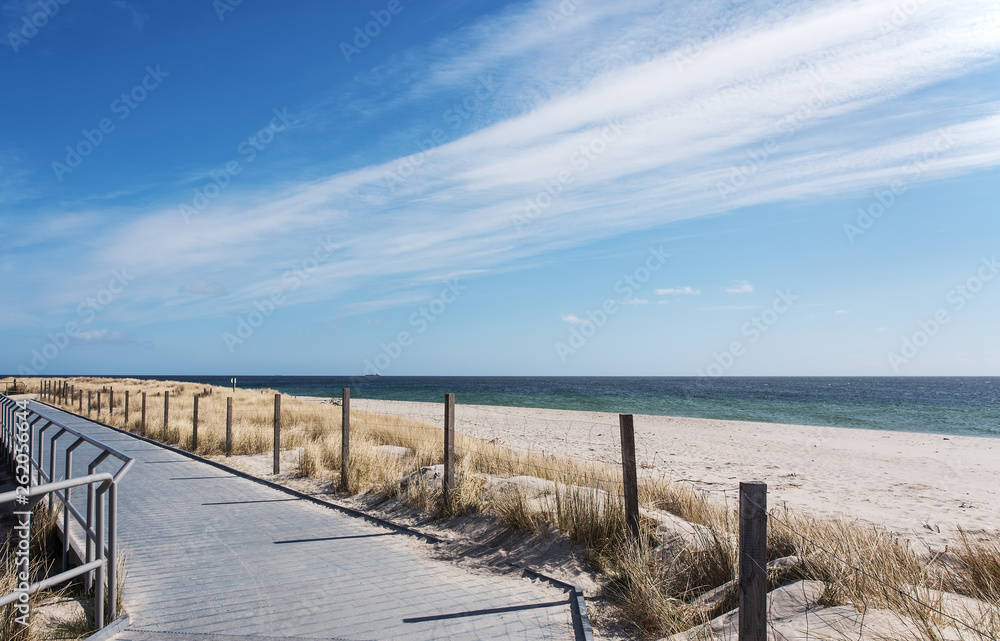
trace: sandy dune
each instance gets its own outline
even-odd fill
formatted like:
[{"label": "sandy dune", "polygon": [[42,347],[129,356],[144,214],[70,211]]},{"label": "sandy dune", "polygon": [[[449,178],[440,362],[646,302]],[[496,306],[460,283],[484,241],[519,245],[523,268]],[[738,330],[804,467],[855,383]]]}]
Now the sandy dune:
[{"label": "sandy dune", "polygon": [[[937,549],[955,538],[956,528],[995,531],[1000,527],[1000,439],[717,420],[636,415],[635,420],[637,454],[642,473],[686,480],[724,500],[734,501],[739,481],[760,480],[769,484],[769,506],[782,505],[819,515],[858,518],[885,525],[911,539],[923,541]],[[617,463],[619,459],[617,414],[528,408],[458,405],[456,413],[457,429],[462,433],[532,451]],[[352,409],[421,418],[441,426],[443,404],[352,399]]]}]

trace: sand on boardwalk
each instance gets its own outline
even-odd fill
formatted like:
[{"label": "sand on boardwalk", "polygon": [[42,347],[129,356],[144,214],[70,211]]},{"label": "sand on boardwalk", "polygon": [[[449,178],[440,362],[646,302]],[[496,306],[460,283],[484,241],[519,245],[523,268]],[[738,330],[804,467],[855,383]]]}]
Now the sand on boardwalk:
[{"label": "sand on boardwalk", "polygon": [[[958,527],[995,533],[1000,527],[1000,439],[722,420],[635,415],[635,433],[640,473],[688,481],[735,506],[739,482],[757,480],[768,483],[769,507],[782,506],[820,516],[836,516],[882,524],[909,539],[921,541],[937,550],[956,540]],[[460,405],[456,409],[456,430],[466,434],[524,450],[618,464],[620,460],[618,418],[617,414],[531,408]],[[351,399],[352,410],[418,418],[441,426],[443,420],[443,404],[359,399]]]}]

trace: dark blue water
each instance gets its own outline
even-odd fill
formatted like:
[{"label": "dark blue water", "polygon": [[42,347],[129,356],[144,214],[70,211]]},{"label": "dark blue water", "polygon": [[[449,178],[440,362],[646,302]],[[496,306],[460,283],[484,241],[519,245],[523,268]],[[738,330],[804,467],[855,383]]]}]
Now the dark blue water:
[{"label": "dark blue water", "polygon": [[[246,377],[236,379],[240,388],[268,388],[295,395],[339,397],[342,387],[351,387],[354,398],[441,402],[445,393],[455,393],[457,403],[727,419],[961,435],[1000,437],[1000,377],[533,377]],[[230,385],[229,376],[173,376],[155,377],[217,385]]]}]

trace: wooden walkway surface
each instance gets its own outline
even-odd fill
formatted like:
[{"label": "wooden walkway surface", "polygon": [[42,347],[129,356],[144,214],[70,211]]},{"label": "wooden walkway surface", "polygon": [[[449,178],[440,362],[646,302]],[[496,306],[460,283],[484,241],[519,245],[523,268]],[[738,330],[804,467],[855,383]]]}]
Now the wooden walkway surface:
[{"label": "wooden walkway surface", "polygon": [[[579,620],[574,624],[572,594],[539,580],[470,572],[430,556],[427,543],[410,535],[322,506],[49,406],[33,404],[35,409],[137,459],[119,488],[119,541],[128,555],[123,599],[132,623],[115,638],[124,641],[231,641],[235,639],[438,639],[585,639]],[[88,459],[80,453],[74,462]]]}]

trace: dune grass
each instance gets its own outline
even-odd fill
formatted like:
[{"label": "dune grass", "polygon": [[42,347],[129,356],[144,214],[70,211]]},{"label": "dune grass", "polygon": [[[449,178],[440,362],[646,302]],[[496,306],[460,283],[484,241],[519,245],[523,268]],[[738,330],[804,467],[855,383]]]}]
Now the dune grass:
[{"label": "dune grass", "polygon": [[[690,629],[736,606],[735,588],[709,608],[700,604],[697,597],[736,578],[738,517],[733,506],[716,501],[688,485],[646,476],[640,480],[640,503],[644,508],[669,513],[704,527],[682,545],[665,555],[653,519],[643,517],[639,542],[626,536],[620,469],[603,464],[515,450],[459,434],[456,441],[457,486],[448,505],[442,503],[440,491],[416,472],[442,462],[442,427],[424,421],[352,410],[350,475],[345,486],[351,495],[374,491],[388,497],[403,495],[410,504],[440,517],[489,510],[520,530],[540,533],[553,526],[584,547],[590,564],[609,579],[605,593],[617,607],[618,617],[642,637],[656,638]],[[903,638],[943,638],[943,630],[962,639],[985,639],[1000,636],[1000,545],[994,540],[981,541],[964,532],[959,546],[948,554],[928,557],[883,528],[842,520],[819,519],[785,510],[771,510],[768,541],[768,560],[795,555],[800,563],[768,575],[771,588],[802,578],[825,583],[822,605],[851,605],[860,612],[883,609],[899,616]],[[233,454],[265,454],[272,448],[273,390],[238,390],[187,383],[75,377],[70,382],[85,393],[102,390],[102,422],[140,432],[139,394],[147,392],[146,436],[190,450],[193,398],[199,396],[199,455],[224,455],[226,397],[234,398]],[[282,398],[282,448],[300,448],[299,473],[339,481],[341,408],[286,396]],[[535,500],[519,489],[488,491],[490,478],[531,476],[553,482],[551,492]],[[402,446],[412,451],[405,458],[377,448],[382,445]],[[170,391],[170,424],[163,425],[163,397]],[[982,636],[940,614],[940,610],[986,633]],[[972,597],[958,608],[946,593]],[[131,397],[127,423],[122,405],[126,389]],[[114,387],[114,407],[108,410],[108,392]],[[66,408],[77,410],[79,399]]]},{"label": "dune grass", "polygon": [[[30,596],[28,602],[31,613],[28,618],[29,625],[25,626],[17,620],[21,615],[13,604],[0,608],[0,639],[12,641],[46,641],[80,639],[92,634],[95,629],[85,613],[75,619],[47,625],[36,614],[40,608],[58,601],[65,600],[78,591],[78,586],[70,585],[59,588],[46,590]],[[32,583],[52,573],[53,563],[50,555],[52,551],[60,549],[56,532],[56,520],[43,504],[35,507],[31,519],[32,528],[30,542],[30,571]],[[15,590],[18,582],[15,554],[17,540],[13,532],[0,545],[0,594],[7,594]]]}]

